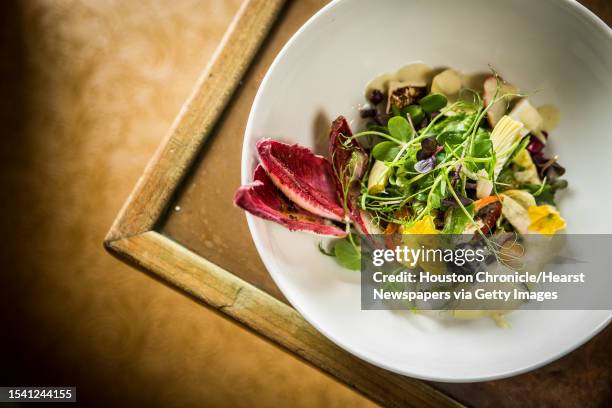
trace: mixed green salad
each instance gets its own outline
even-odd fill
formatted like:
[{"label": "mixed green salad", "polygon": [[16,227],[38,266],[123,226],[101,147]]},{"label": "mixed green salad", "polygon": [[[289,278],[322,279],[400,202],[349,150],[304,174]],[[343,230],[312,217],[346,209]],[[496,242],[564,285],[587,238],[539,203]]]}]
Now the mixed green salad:
[{"label": "mixed green salad", "polygon": [[[368,157],[365,173],[358,181],[338,175],[346,191],[357,188],[346,184],[358,184],[358,194],[353,194],[354,203],[367,219],[365,234],[478,234],[484,237],[507,232],[522,234],[553,234],[565,227],[565,221],[556,209],[555,193],[567,187],[567,181],[560,178],[566,170],[558,163],[556,156],[548,157],[544,152],[550,132],[558,120],[555,109],[549,106],[535,108],[526,96],[502,79],[496,72],[483,78],[479,86],[469,87],[465,76],[450,68],[426,79],[421,75],[418,79],[399,81],[386,77],[367,90],[368,103],[359,111],[366,124],[362,130],[344,138],[347,149],[357,139]],[[321,247],[322,252],[335,256],[344,267],[359,269],[359,234],[350,234],[344,239],[336,241],[329,250]],[[350,194],[344,194],[344,208],[351,207]]]},{"label": "mixed green salad", "polygon": [[[354,134],[346,117],[340,116],[330,126],[327,157],[316,154],[308,147],[269,138],[260,139],[255,145],[259,160],[253,172],[253,181],[237,189],[234,200],[237,206],[260,218],[274,222],[292,231],[302,231],[336,238],[328,245],[318,244],[322,253],[332,256],[347,269],[362,270],[361,254],[373,245],[388,247],[422,239],[436,243],[435,234],[443,234],[444,239],[459,236],[471,244],[485,245],[496,260],[508,266],[522,256],[515,240],[508,238],[536,234],[553,235],[567,226],[555,205],[555,194],[568,186],[562,178],[565,172],[555,156],[548,156],[545,151],[549,135],[559,121],[557,109],[550,105],[534,107],[528,97],[492,70],[492,74],[467,76],[453,69],[435,70],[423,64],[411,64],[392,74],[384,74],[370,82],[366,91],[367,104],[360,109],[360,130]],[[501,322],[503,311],[459,309],[453,311],[455,317],[472,318],[490,316]],[[417,267],[436,274],[444,274],[448,265],[452,274],[470,274],[470,269],[453,269],[445,262]]]}]

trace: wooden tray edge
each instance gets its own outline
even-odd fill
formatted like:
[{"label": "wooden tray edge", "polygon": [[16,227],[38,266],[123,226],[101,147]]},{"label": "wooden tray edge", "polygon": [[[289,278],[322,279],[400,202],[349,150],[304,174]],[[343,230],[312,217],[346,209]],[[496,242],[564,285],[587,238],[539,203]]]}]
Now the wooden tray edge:
[{"label": "wooden tray edge", "polygon": [[154,229],[204,142],[205,142],[239,84],[250,63],[256,54],[284,5],[285,0],[245,0],[233,20],[209,63],[195,84],[193,91],[175,119],[168,133],[149,162],[143,174],[117,216],[105,239],[105,245],[115,240],[139,234]]},{"label": "wooden tray edge", "polygon": [[208,137],[282,8],[286,0],[245,0],[227,31],[208,66],[198,80],[191,95],[179,113],[167,135],[148,164],[143,174],[118,214],[104,240],[104,246],[110,253],[201,301],[336,378],[371,399],[386,406],[463,406],[457,402],[424,382],[395,374],[373,366],[340,349],[320,334],[292,308],[159,233],[154,230],[201,147]]},{"label": "wooden tray edge", "polygon": [[462,405],[424,382],[396,374],[371,365],[344,351],[328,340],[306,321],[296,310],[161,234],[154,231],[150,231],[109,242],[106,246],[111,253],[190,295],[195,299],[226,315],[256,333],[296,355],[312,365],[333,376],[370,399],[385,406],[458,407]]}]

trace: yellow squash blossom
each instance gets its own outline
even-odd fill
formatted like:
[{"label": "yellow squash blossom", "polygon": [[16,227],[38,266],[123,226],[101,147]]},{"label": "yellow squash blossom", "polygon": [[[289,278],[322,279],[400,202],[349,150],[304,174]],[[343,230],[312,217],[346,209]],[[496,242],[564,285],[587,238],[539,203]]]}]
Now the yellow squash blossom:
[{"label": "yellow squash blossom", "polygon": [[406,226],[404,225],[400,227],[400,232],[403,234],[437,234],[438,232],[435,226],[434,217],[430,215],[426,215],[420,220],[410,225]]},{"label": "yellow squash blossom", "polygon": [[561,216],[559,212],[552,205],[542,205],[538,206],[531,206],[527,209],[530,220],[530,224],[528,228],[529,231],[547,235],[551,235],[566,227],[566,221]]},{"label": "yellow squash blossom", "polygon": [[[436,235],[440,232],[435,228],[434,217],[430,215],[426,215],[420,220],[408,225],[409,226],[404,225],[400,227],[400,233],[406,235],[403,240],[404,245],[408,247],[408,248],[417,249],[424,247],[429,249],[433,249],[441,247],[437,237],[426,238],[421,235]],[[421,260],[417,263],[425,270],[435,274],[442,274],[446,272],[446,267],[443,261],[427,261]]]}]

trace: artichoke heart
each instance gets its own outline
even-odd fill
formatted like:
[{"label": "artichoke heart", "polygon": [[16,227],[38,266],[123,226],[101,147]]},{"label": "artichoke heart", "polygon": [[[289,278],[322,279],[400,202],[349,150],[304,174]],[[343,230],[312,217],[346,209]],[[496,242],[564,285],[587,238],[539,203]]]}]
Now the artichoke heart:
[{"label": "artichoke heart", "polygon": [[503,168],[506,162],[512,153],[512,146],[522,138],[521,131],[524,125],[520,122],[513,119],[506,115],[502,117],[493,130],[491,134],[491,141],[496,157],[496,162],[494,170],[494,178],[495,180]]},{"label": "artichoke heart", "polygon": [[529,153],[526,149],[522,149],[514,158],[512,161],[515,165],[517,165],[521,168],[519,171],[515,171],[515,177],[519,183],[541,184],[541,181],[538,172],[537,168],[534,163]]},{"label": "artichoke heart", "polygon": [[377,194],[385,190],[389,177],[391,169],[382,161],[376,160],[370,172],[368,180],[368,194]]}]

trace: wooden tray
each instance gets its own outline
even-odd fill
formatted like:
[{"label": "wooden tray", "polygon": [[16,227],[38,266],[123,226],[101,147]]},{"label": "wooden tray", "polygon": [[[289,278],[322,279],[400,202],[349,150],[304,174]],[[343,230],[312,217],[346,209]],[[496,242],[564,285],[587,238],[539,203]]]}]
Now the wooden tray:
[{"label": "wooden tray", "polygon": [[[243,213],[232,206],[232,197],[240,182],[240,156],[246,120],[258,86],[273,59],[293,33],[313,14],[325,4],[325,0],[305,0],[285,2],[281,0],[247,0],[240,9],[211,62],[198,81],[193,92],[112,226],[105,240],[105,247],[114,254],[220,312],[342,381],[373,400],[386,406],[533,406],[563,404],[581,406],[603,404],[611,398],[612,356],[609,345],[612,340],[612,329],[608,328],[585,346],[554,363],[530,373],[504,380],[469,384],[449,384],[425,382],[397,375],[373,366],[343,351],[322,336],[289,305],[263,266],[252,242]],[[603,1],[590,1],[592,7],[605,11],[605,20],[610,22],[610,11]]]}]

